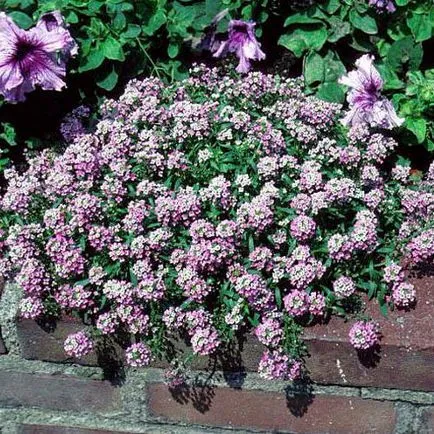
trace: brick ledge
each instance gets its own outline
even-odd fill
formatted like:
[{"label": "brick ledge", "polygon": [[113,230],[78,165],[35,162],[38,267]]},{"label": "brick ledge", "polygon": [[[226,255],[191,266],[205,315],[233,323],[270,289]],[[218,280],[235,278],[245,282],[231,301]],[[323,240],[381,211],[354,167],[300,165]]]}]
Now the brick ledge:
[{"label": "brick ledge", "polygon": [[[320,384],[328,384],[393,388],[434,392],[434,275],[414,280],[418,293],[418,303],[415,309],[408,312],[396,311],[391,313],[388,318],[382,317],[374,303],[368,303],[368,311],[380,324],[383,336],[379,352],[368,356],[358,354],[348,342],[347,337],[350,324],[334,316],[327,325],[318,325],[306,329],[304,335],[310,355],[305,361],[312,380]],[[63,350],[63,342],[67,335],[82,328],[81,324],[71,319],[59,320],[52,330],[47,327],[43,327],[30,320],[21,320],[17,322],[17,328],[22,358],[64,363],[73,362],[91,366],[118,363],[122,357],[122,350],[114,345],[109,352],[105,347],[99,353],[80,360],[69,360]],[[218,358],[215,368],[230,371],[255,371],[264,347],[254,337],[249,337],[235,355]],[[202,358],[194,364],[194,369],[206,369],[210,360]],[[163,362],[153,364],[157,367],[165,367]]]}]

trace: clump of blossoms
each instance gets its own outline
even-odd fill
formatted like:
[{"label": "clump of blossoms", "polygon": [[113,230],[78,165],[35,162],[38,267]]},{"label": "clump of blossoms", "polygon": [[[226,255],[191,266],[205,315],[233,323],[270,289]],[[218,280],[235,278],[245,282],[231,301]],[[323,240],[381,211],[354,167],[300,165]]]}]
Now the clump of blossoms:
[{"label": "clump of blossoms", "polygon": [[396,7],[394,1],[392,0],[369,0],[369,5],[376,8],[378,12],[385,12],[392,13],[396,11]]},{"label": "clump of blossoms", "polygon": [[65,343],[66,353],[81,358],[103,338],[120,335],[126,346],[126,362],[132,366],[146,366],[152,359],[166,355],[174,366],[184,366],[184,361],[168,349],[175,336],[189,341],[193,354],[206,357],[224,349],[226,343],[239,334],[254,333],[265,349],[258,368],[263,378],[294,379],[302,373],[303,346],[300,339],[302,326],[336,312],[348,311],[355,322],[349,337],[356,349],[366,349],[378,343],[379,330],[369,322],[361,322],[351,303],[365,293],[391,306],[407,308],[415,301],[414,287],[405,280],[404,259],[419,263],[433,259],[434,165],[422,181],[406,176],[397,176],[383,164],[397,145],[391,137],[366,125],[348,130],[340,123],[341,107],[304,94],[302,80],[251,72],[241,77],[197,65],[188,79],[169,86],[154,78],[130,81],[120,99],[104,102],[95,129],[90,132],[76,122],[63,125],[67,145],[60,155],[49,149],[28,157],[26,171],[5,170],[8,185],[1,200],[3,229],[0,236],[3,255],[0,264],[3,274],[16,277],[24,292],[20,313],[31,319],[55,311],[86,317],[87,331],[70,336]]},{"label": "clump of blossoms", "polygon": [[351,344],[358,350],[367,350],[377,345],[380,341],[379,331],[378,326],[379,325],[372,321],[356,321],[351,328],[349,334]]}]

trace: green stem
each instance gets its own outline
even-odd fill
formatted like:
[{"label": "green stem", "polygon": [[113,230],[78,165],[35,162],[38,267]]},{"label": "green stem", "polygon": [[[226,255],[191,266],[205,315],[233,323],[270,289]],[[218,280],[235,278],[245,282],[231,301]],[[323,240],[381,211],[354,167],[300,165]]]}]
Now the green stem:
[{"label": "green stem", "polygon": [[161,79],[161,77],[159,73],[158,68],[151,57],[150,56],[138,37],[136,39],[140,48],[145,56],[153,67],[153,72],[155,71],[156,74],[159,79]]}]

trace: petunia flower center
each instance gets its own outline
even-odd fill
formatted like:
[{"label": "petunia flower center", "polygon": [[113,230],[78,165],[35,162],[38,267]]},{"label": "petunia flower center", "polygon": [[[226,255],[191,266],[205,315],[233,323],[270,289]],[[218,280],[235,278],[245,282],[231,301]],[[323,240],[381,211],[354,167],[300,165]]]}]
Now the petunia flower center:
[{"label": "petunia flower center", "polygon": [[15,57],[17,61],[21,61],[25,60],[28,55],[34,52],[37,48],[34,44],[28,41],[22,40],[20,40],[17,44],[15,55]]}]

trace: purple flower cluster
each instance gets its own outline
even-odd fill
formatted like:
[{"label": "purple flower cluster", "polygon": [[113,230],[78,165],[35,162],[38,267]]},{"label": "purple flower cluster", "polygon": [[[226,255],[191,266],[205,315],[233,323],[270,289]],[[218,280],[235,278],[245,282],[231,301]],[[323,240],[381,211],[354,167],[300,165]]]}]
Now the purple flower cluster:
[{"label": "purple flower cluster", "polygon": [[142,343],[137,343],[132,345],[126,349],[125,354],[126,361],[129,366],[136,367],[143,367],[148,365],[151,361],[152,357],[150,349],[146,345]]},{"label": "purple flower cluster", "polygon": [[258,369],[259,375],[263,378],[270,380],[282,380],[291,381],[295,380],[301,376],[301,363],[291,358],[287,355],[276,350],[272,351],[266,350],[263,354],[259,363]]},{"label": "purple flower cluster", "polygon": [[416,263],[422,263],[428,261],[432,259],[434,255],[434,229],[430,229],[426,231],[415,237],[408,243],[407,248],[410,258]]},{"label": "purple flower cluster", "polygon": [[341,276],[333,282],[333,290],[337,298],[346,298],[352,295],[356,290],[355,284],[354,283],[352,279],[346,276]]},{"label": "purple flower cluster", "polygon": [[66,339],[64,343],[64,349],[66,354],[72,357],[80,358],[86,355],[92,351],[94,347],[94,343],[87,333],[83,331],[81,331],[74,334],[69,335]]},{"label": "purple flower cluster", "polygon": [[396,11],[396,7],[394,1],[392,0],[369,0],[369,5],[374,7],[380,12],[385,12],[392,13]]},{"label": "purple flower cluster", "polygon": [[379,343],[380,339],[378,324],[373,322],[357,321],[351,328],[349,334],[350,341],[354,348],[361,350],[367,350],[373,347]]},{"label": "purple flower cluster", "polygon": [[[295,379],[300,373],[300,347],[294,339],[305,322],[332,312],[335,306],[346,307],[345,297],[355,298],[364,291],[366,276],[384,276],[385,296],[397,306],[408,307],[414,302],[414,291],[396,265],[405,253],[417,262],[432,258],[434,239],[431,223],[434,215],[433,168],[421,183],[409,182],[402,169],[391,174],[383,163],[398,144],[381,133],[372,133],[367,125],[353,127],[345,137],[339,124],[340,107],[305,95],[301,81],[254,72],[235,78],[216,70],[197,65],[186,80],[169,86],[156,79],[132,80],[118,99],[104,102],[94,132],[86,132],[72,121],[62,127],[68,141],[63,152],[44,151],[29,158],[26,171],[6,170],[8,184],[1,200],[2,211],[15,216],[0,234],[1,255],[0,268],[4,274],[14,275],[24,294],[20,307],[23,317],[36,318],[54,309],[86,317],[92,331],[70,336],[65,346],[68,353],[80,357],[88,352],[99,337],[120,334],[132,337],[125,359],[132,366],[146,366],[153,356],[164,354],[166,341],[178,336],[189,341],[193,354],[208,355],[218,352],[232,335],[251,329],[266,348],[258,369],[265,378]],[[371,345],[376,335],[365,322],[353,330],[351,339],[359,349]],[[176,356],[172,361],[176,366],[181,362]]]}]

